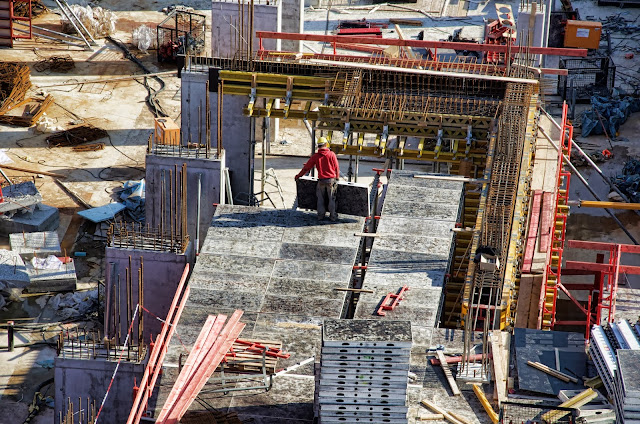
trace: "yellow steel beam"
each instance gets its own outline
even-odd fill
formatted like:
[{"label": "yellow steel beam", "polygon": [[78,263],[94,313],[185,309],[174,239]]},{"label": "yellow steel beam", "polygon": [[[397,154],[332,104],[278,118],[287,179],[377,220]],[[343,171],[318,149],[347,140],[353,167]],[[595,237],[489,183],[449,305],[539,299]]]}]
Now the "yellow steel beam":
[{"label": "yellow steel beam", "polygon": [[[568,400],[559,405],[560,407],[569,408],[578,408],[588,403],[598,397],[598,393],[591,388],[588,388],[579,394]],[[567,415],[572,411],[555,410],[546,413],[541,416],[547,422],[554,422]]]},{"label": "yellow steel beam", "polygon": [[575,204],[579,207],[602,208],[618,209],[629,210],[640,210],[640,203],[625,203],[621,202],[599,201],[586,201],[580,200],[576,202],[569,201],[570,206]]},{"label": "yellow steel beam", "polygon": [[473,384],[472,386],[475,394],[478,399],[489,416],[489,418],[493,424],[498,424],[499,420],[498,414],[494,411],[491,405],[487,399],[484,392],[479,384]]}]

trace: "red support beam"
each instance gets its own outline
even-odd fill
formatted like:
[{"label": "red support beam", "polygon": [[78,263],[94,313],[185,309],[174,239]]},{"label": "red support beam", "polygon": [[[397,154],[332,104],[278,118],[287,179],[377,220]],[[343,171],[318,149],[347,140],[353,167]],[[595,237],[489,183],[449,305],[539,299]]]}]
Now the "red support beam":
[{"label": "red support beam", "polygon": [[621,253],[640,253],[640,245],[633,245],[612,243],[600,242],[585,241],[579,240],[568,240],[568,246],[572,248],[584,249],[591,250],[597,250],[610,251],[616,248],[619,244]]},{"label": "red support beam", "polygon": [[300,40],[333,43],[375,44],[393,46],[424,48],[461,50],[491,52],[517,54],[515,53],[539,54],[559,56],[586,57],[588,52],[586,49],[564,48],[553,48],[498,45],[471,43],[418,40],[406,40],[370,37],[343,36],[293,33],[263,31],[256,31],[256,38],[263,39]]},{"label": "red support beam", "polygon": [[[600,272],[612,274],[616,272],[616,266],[613,264],[601,264],[588,262],[574,261],[567,261],[566,266],[575,270],[583,270],[593,272]],[[623,265],[619,265],[619,272],[636,275],[640,275],[640,266]]]},{"label": "red support beam", "polygon": [[542,190],[535,190],[533,196],[530,218],[525,250],[523,260],[522,273],[530,273],[531,271],[533,258],[534,256],[536,243],[540,224],[539,219],[541,210],[542,194]]}]

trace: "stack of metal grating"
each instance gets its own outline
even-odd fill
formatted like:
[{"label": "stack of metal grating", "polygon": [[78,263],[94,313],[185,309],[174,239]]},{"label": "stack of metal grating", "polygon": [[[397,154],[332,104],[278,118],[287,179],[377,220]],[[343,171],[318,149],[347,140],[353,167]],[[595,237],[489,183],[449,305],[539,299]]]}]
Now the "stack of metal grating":
[{"label": "stack of metal grating", "polygon": [[618,423],[640,423],[640,371],[638,367],[640,360],[640,323],[632,324],[627,320],[620,320],[616,323],[611,323],[606,326],[593,326],[591,332],[591,339],[589,351],[599,374],[609,394],[613,398],[618,416]]},{"label": "stack of metal grating", "polygon": [[317,410],[320,424],[344,423],[345,422],[403,424],[408,422],[407,392],[410,352],[412,344],[410,321],[348,320],[324,320],[322,342],[321,365],[317,398]]}]

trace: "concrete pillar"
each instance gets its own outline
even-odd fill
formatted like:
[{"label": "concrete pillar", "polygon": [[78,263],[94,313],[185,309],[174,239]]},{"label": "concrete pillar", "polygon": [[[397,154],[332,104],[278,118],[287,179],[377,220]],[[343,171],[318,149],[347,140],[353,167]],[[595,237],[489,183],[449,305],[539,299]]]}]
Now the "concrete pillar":
[{"label": "concrete pillar", "polygon": [[[156,229],[160,225],[162,197],[161,190],[163,180],[166,188],[169,184],[169,170],[174,172],[176,164],[179,171],[183,164],[187,164],[187,191],[186,195],[187,207],[187,230],[191,241],[195,244],[197,238],[199,239],[198,248],[201,246],[215,210],[214,204],[220,204],[225,203],[225,180],[224,176],[225,160],[225,153],[224,149],[219,159],[199,157],[172,156],[153,154],[146,155],[146,222]],[[175,208],[170,203],[168,190],[165,195],[165,211],[171,211]],[[200,200],[198,203],[198,184],[200,184]],[[212,147],[212,156],[216,149]],[[196,225],[199,216],[199,227]],[[200,213],[197,212],[199,203]],[[165,212],[165,221],[168,216]],[[165,223],[165,229],[169,227]]]},{"label": "concrete pillar", "polygon": [[[107,361],[103,356],[95,359],[76,359],[57,357],[55,361],[54,382],[55,386],[54,401],[55,417],[53,423],[60,424],[60,412],[66,416],[66,405],[70,397],[77,412],[79,405],[79,397],[82,402],[82,408],[86,414],[87,410],[86,403],[88,397],[90,402],[96,401],[96,412],[105,395],[115,368],[118,361],[113,360]],[[127,419],[133,404],[133,395],[134,379],[139,384],[144,371],[144,363],[133,363],[125,361],[121,362],[99,419],[100,423],[125,423]],[[74,422],[78,422],[77,416]]]},{"label": "concrete pillar", "polygon": [[[548,33],[548,23],[546,11],[546,6],[541,3],[532,2],[522,4],[518,12],[516,25],[518,38],[527,37],[529,44],[534,47],[545,47],[547,43]],[[540,66],[540,55],[537,55],[533,66]],[[525,45],[525,40],[521,39],[518,44]]]},{"label": "concrete pillar", "polygon": [[[121,344],[128,330],[127,313],[127,295],[126,270],[129,266],[129,258],[131,257],[132,278],[131,303],[133,310],[138,302],[138,273],[141,257],[144,264],[143,272],[144,278],[143,285],[144,307],[152,314],[146,313],[143,318],[144,343],[149,345],[151,334],[155,340],[162,328],[162,323],[152,315],[165,319],[184,270],[185,265],[193,260],[193,251],[190,244],[184,254],[178,254],[171,252],[110,247],[106,247],[106,273],[105,288],[109,301],[105,309],[105,332],[111,338],[114,333],[113,317],[113,299],[119,300]],[[137,319],[134,323],[132,343],[138,345]],[[120,280],[120,288],[118,292],[118,280]],[[104,421],[108,422],[121,422],[119,421]]]},{"label": "concrete pillar", "polygon": [[[243,96],[225,95],[223,99],[222,134],[222,144],[225,151],[225,165],[229,168],[230,180],[235,203],[246,204],[252,192],[253,174],[253,148],[250,118],[244,115],[243,111],[248,103],[248,98]],[[201,71],[183,71],[181,75],[182,83],[181,100],[182,112],[181,118],[182,138],[188,140],[198,140],[199,133],[206,134],[205,119],[198,120],[198,107],[205,104],[206,82],[209,78],[209,74]],[[218,97],[217,88],[210,82],[209,100],[211,113],[210,122],[211,145],[214,150],[217,143],[217,115]],[[198,128],[199,122],[201,126],[200,132]]]}]

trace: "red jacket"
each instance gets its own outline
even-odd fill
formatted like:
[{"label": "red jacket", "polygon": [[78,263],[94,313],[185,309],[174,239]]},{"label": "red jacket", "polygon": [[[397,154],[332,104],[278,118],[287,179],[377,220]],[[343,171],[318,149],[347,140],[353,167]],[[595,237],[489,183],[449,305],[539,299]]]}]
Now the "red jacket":
[{"label": "red jacket", "polygon": [[317,152],[307,161],[300,172],[296,177],[297,178],[305,174],[315,166],[318,172],[318,179],[339,178],[339,166],[337,158],[334,152],[333,152],[327,148],[319,148]]}]

